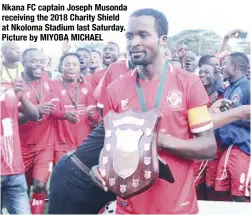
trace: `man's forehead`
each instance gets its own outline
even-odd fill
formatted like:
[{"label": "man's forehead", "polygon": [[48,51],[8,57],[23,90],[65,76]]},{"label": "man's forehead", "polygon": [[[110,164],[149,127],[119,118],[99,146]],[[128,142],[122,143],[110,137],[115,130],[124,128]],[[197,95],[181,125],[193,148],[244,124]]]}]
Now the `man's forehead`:
[{"label": "man's forehead", "polygon": [[96,56],[100,57],[99,53],[95,52],[91,52],[92,57],[93,56]]},{"label": "man's forehead", "polygon": [[26,55],[27,58],[34,59],[39,59],[37,58],[41,59],[42,57],[41,53],[39,51],[33,50],[35,51],[29,51]]},{"label": "man's forehead", "polygon": [[77,57],[73,55],[70,55],[66,57],[65,58],[63,62],[76,61],[78,61],[78,58]]},{"label": "man's forehead", "polygon": [[205,64],[201,66],[200,70],[203,71],[213,71],[214,70],[213,66],[206,64]]},{"label": "man's forehead", "polygon": [[155,29],[155,18],[151,16],[144,15],[135,17],[134,16],[129,18],[128,26],[127,31],[128,32],[137,30],[138,31],[143,31],[153,29]]},{"label": "man's forehead", "polygon": [[188,51],[186,55],[187,56],[196,58],[196,57],[195,53],[194,53],[190,51]]},{"label": "man's forehead", "polygon": [[108,43],[104,48],[104,49],[113,48],[117,48],[117,45],[113,43]]},{"label": "man's forehead", "polygon": [[17,43],[16,42],[8,41],[6,42],[2,45],[2,49],[19,49],[19,47]]},{"label": "man's forehead", "polygon": [[88,54],[90,53],[86,50],[79,50],[78,49],[77,54]]}]

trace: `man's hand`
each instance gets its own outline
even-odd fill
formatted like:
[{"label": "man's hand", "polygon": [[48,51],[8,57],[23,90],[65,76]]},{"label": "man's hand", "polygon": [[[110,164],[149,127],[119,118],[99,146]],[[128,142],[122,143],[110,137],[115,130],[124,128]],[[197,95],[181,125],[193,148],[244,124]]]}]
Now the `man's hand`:
[{"label": "man's hand", "polygon": [[65,118],[70,122],[74,124],[75,124],[79,121],[79,117],[77,113],[78,112],[68,112],[67,114],[66,112]]},{"label": "man's hand", "polygon": [[38,105],[37,108],[40,114],[48,114],[48,115],[55,110],[55,105],[54,105],[50,103],[45,103]]},{"label": "man's hand", "polygon": [[233,102],[229,100],[225,99],[222,99],[218,100],[212,104],[212,105],[209,109],[210,112],[213,113],[218,113],[223,111],[221,110],[225,111],[229,109],[233,108]]},{"label": "man's hand", "polygon": [[87,112],[88,120],[91,122],[98,122],[100,118],[100,115],[96,106],[94,105],[89,106],[87,108]]},{"label": "man's hand", "polygon": [[20,79],[13,79],[12,82],[12,86],[13,84],[14,91],[19,100],[22,101],[24,97],[24,84],[22,80]]},{"label": "man's hand", "polygon": [[99,171],[98,166],[93,166],[89,174],[90,174],[91,178],[96,185],[101,188],[106,192],[108,191],[108,189],[106,185],[106,183],[101,176]]},{"label": "man's hand", "polygon": [[217,101],[219,95],[217,91],[213,92],[210,96],[210,102],[213,103],[216,101]]},{"label": "man's hand", "polygon": [[95,129],[93,128],[97,127],[98,124],[100,119],[100,114],[97,107],[94,105],[90,105],[92,106],[88,106],[87,109],[87,115],[89,123],[91,129]]},{"label": "man's hand", "polygon": [[233,38],[239,38],[239,33],[244,31],[241,30],[239,29],[235,29],[231,31],[224,37],[228,39]]}]

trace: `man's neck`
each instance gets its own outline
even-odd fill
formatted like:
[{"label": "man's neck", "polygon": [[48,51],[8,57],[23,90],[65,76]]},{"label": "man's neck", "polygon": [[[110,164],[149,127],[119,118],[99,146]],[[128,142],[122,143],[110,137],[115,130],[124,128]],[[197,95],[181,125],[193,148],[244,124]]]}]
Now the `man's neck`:
[{"label": "man's neck", "polygon": [[212,92],[213,88],[215,84],[215,83],[214,81],[211,85],[205,86],[205,89],[208,95],[209,97]]},{"label": "man's neck", "polygon": [[238,74],[238,75],[234,77],[230,80],[228,81],[231,83],[233,83],[246,76],[244,75],[246,74]]},{"label": "man's neck", "polygon": [[74,80],[65,78],[62,76],[63,81],[66,82],[66,83],[71,85],[72,84],[78,83],[76,82],[79,80],[75,79]]},{"label": "man's neck", "polygon": [[151,80],[155,78],[155,77],[159,77],[160,73],[161,74],[164,62],[165,61],[163,57],[159,56],[159,58],[158,56],[152,64],[145,65],[147,66],[139,65],[138,64],[137,69],[142,79],[147,80]]},{"label": "man's neck", "polygon": [[8,61],[4,61],[4,63],[3,63],[5,67],[7,67],[9,69],[14,69],[18,67],[18,62],[17,61],[13,62]]},{"label": "man's neck", "polygon": [[40,78],[36,78],[32,77],[27,73],[29,72],[24,71],[23,74],[23,79],[28,82],[38,80],[40,80]]}]

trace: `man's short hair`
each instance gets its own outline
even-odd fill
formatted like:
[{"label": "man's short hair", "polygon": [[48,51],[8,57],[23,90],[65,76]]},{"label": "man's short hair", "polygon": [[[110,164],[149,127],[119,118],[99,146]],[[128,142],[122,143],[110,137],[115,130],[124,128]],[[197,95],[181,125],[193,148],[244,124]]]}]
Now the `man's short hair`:
[{"label": "man's short hair", "polygon": [[118,44],[112,41],[111,41],[106,44],[112,44],[116,46],[117,46],[118,50],[120,49]]},{"label": "man's short hair", "polygon": [[201,65],[209,64],[209,60],[212,58],[216,58],[216,56],[207,54],[208,55],[204,55],[200,58],[199,63],[199,67],[203,66]]},{"label": "man's short hair", "polygon": [[91,52],[95,52],[99,54],[100,58],[102,57],[101,55],[101,51],[100,53],[98,50],[94,49],[92,50],[91,51]]},{"label": "man's short hair", "polygon": [[134,12],[129,16],[132,17],[147,16],[151,16],[155,18],[155,28],[157,32],[159,37],[163,36],[168,34],[168,22],[166,16],[161,12],[157,10],[149,8],[144,8],[146,9],[141,9]]},{"label": "man's short hair", "polygon": [[249,68],[249,61],[248,57],[244,53],[238,52],[234,52],[230,54],[231,63],[237,66],[237,68],[243,72],[247,72]]},{"label": "man's short hair", "polygon": [[30,52],[35,51],[39,51],[39,49],[35,48],[28,48],[30,49],[25,49],[22,55],[22,60],[24,60],[25,56]]},{"label": "man's short hair", "polygon": [[77,52],[81,51],[85,51],[90,54],[92,53],[86,48],[79,48],[75,51]]},{"label": "man's short hair", "polygon": [[69,56],[74,56],[78,58],[79,62],[81,62],[79,54],[72,52],[68,52],[70,53],[67,53],[62,56],[61,57],[59,63],[59,65],[62,65],[65,58]]}]

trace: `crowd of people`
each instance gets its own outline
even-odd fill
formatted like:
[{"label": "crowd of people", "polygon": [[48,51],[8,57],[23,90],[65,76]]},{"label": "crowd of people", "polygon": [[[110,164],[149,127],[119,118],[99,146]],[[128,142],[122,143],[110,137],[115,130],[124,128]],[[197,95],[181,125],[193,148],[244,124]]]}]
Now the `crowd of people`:
[{"label": "crowd of people", "polygon": [[[62,55],[60,59],[57,72],[51,71],[47,59],[40,50],[33,48],[25,49],[21,55],[20,47],[14,42],[2,43],[1,79],[1,209],[6,208],[10,214],[43,214],[47,197],[49,201],[48,213],[53,214],[89,214],[106,213],[141,214],[198,214],[197,200],[250,202],[250,185],[251,179],[250,156],[250,56],[240,52],[226,51],[229,38],[238,38],[239,30],[234,30],[226,35],[217,54],[210,54],[197,57],[182,41],[174,51],[167,48],[168,22],[164,14],[154,9],[140,9],[130,15],[126,32],[127,54],[120,53],[119,45],[114,42],[108,42],[102,52],[81,47],[72,53],[70,41],[65,41],[62,46]],[[153,186],[143,193],[128,199],[123,199],[108,191],[98,169],[99,155],[104,145],[105,131],[102,119],[111,111],[123,112],[131,108],[139,111],[143,109],[135,87],[138,83],[144,95],[146,110],[156,107],[154,103],[159,81],[165,78],[158,109],[162,115],[159,130],[158,139],[159,155],[169,166],[175,180],[173,184],[159,178]],[[50,190],[46,190],[49,182]],[[167,63],[167,67],[162,67]]]}]

